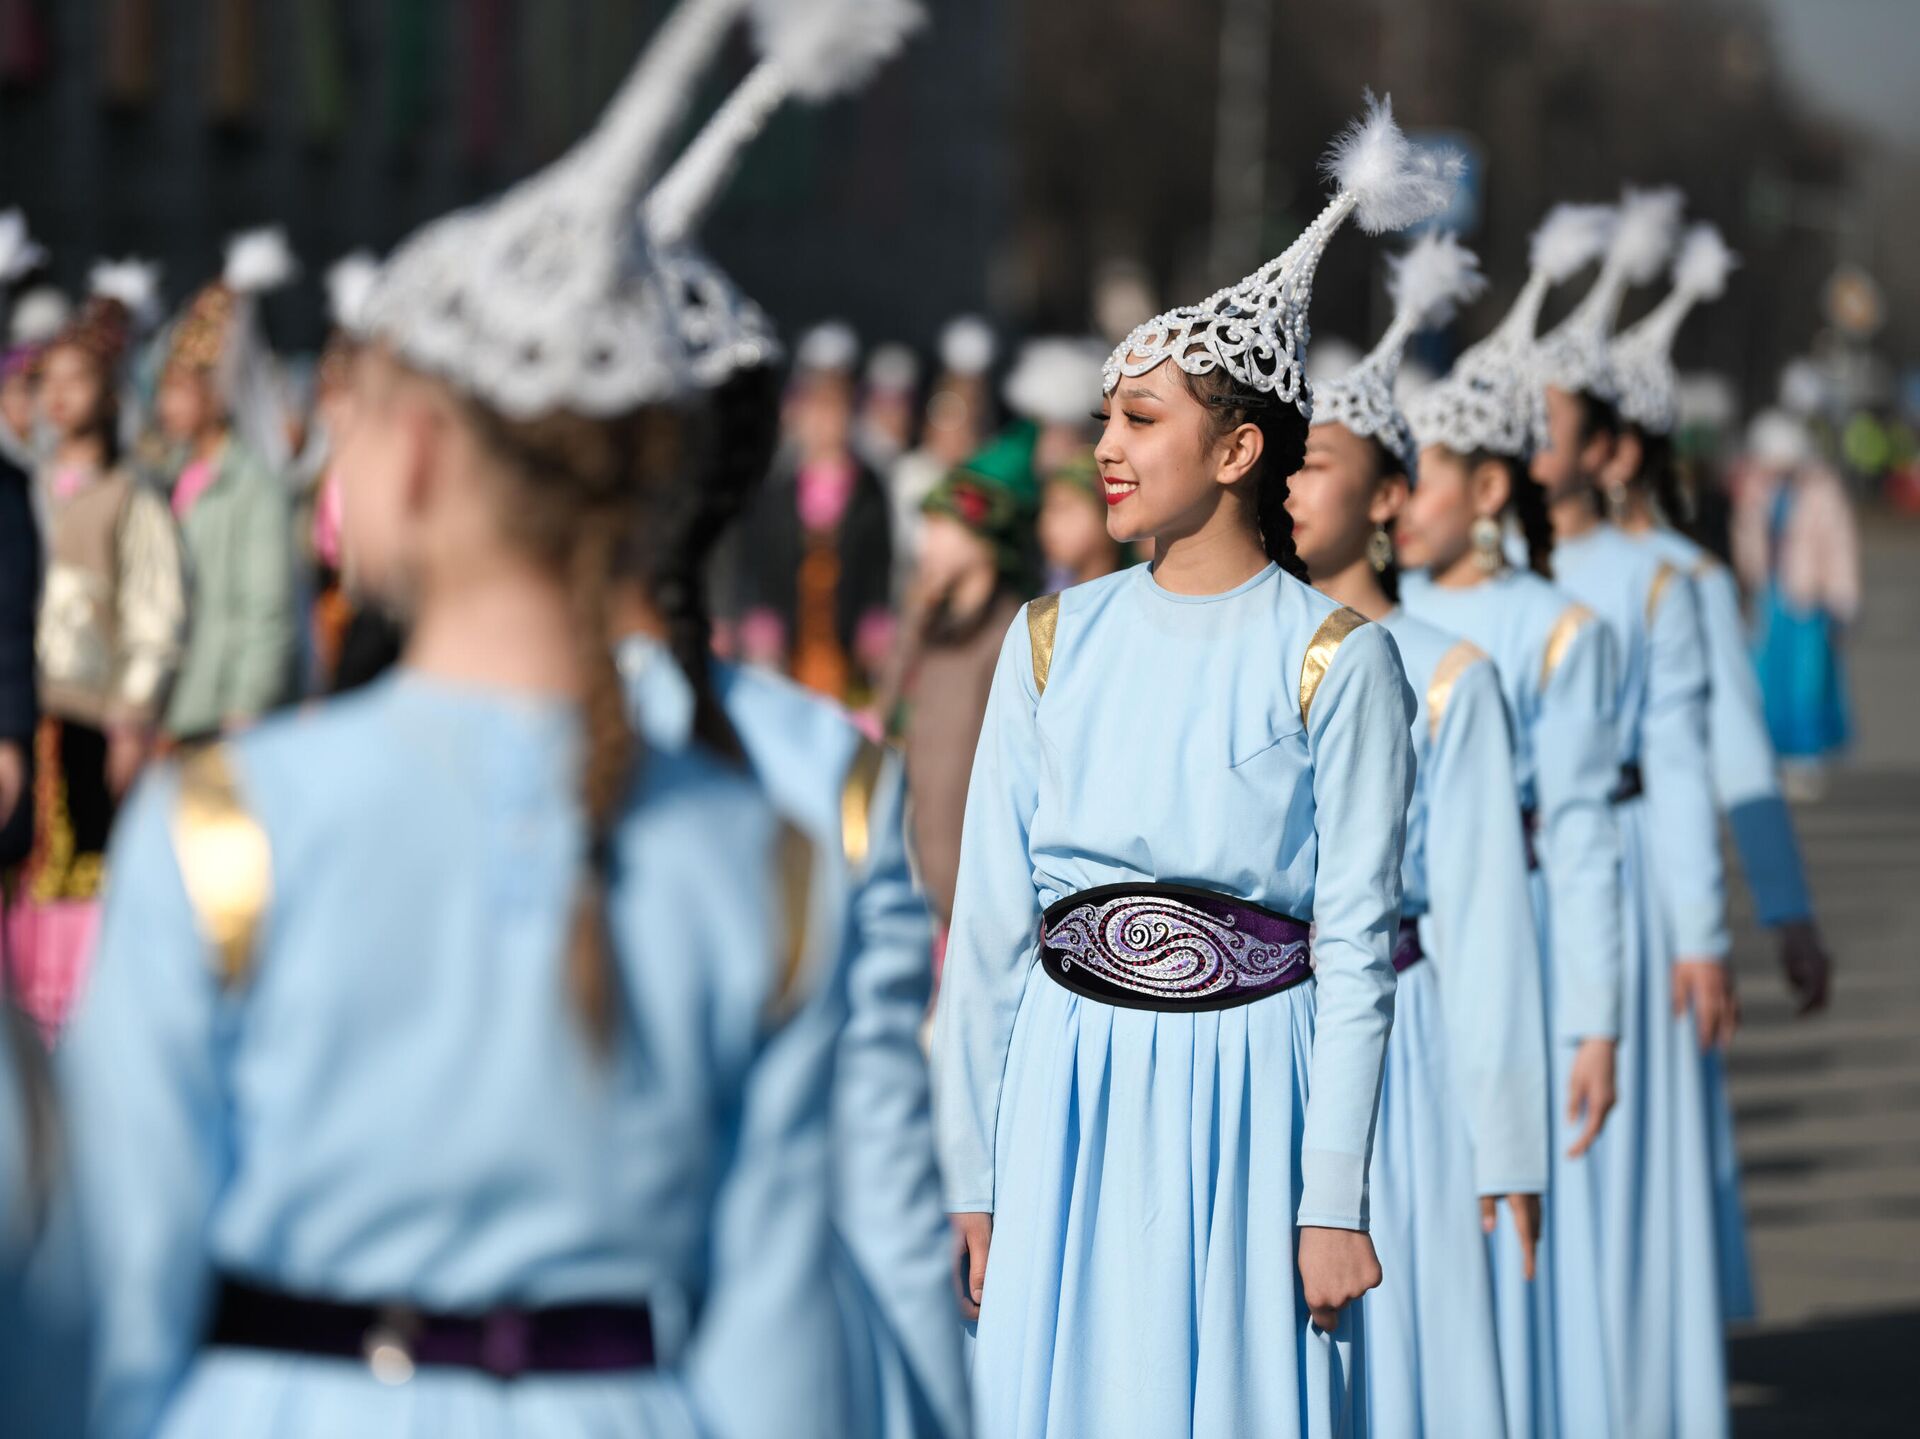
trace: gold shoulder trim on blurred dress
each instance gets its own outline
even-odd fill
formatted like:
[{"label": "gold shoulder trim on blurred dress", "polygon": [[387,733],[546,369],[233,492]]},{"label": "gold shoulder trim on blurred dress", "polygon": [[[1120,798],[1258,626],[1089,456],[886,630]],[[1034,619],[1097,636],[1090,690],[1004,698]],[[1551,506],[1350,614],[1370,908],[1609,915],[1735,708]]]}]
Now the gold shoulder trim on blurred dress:
[{"label": "gold shoulder trim on blurred dress", "polygon": [[1557,619],[1549,635],[1544,654],[1541,675],[1541,687],[1544,689],[1564,659],[1567,652],[1577,635],[1594,617],[1593,612],[1583,605],[1575,603],[1568,606]]},{"label": "gold shoulder trim on blurred dress", "polygon": [[1462,673],[1474,663],[1487,658],[1486,653],[1470,641],[1461,639],[1445,653],[1432,675],[1427,691],[1430,738],[1437,739],[1445,710],[1456,682]]},{"label": "gold shoulder trim on blurred dress", "polygon": [[180,787],[173,826],[176,853],[185,888],[204,939],[214,947],[219,977],[224,986],[235,989],[247,981],[252,969],[261,924],[273,889],[271,850],[265,830],[247,809],[234,777],[227,748],[217,743],[194,752],[182,762]]},{"label": "gold shoulder trim on blurred dress", "polygon": [[1670,563],[1663,561],[1658,567],[1649,588],[1646,604],[1646,621],[1651,624],[1667,589],[1678,574],[1677,569]]},{"label": "gold shoulder trim on blurred dress", "polygon": [[805,1001],[813,906],[815,848],[799,827],[782,820],[776,842],[775,859],[781,926],[777,958],[779,972],[768,1008],[772,1023],[784,1023]]},{"label": "gold shoulder trim on blurred dress", "polygon": [[1312,701],[1332,664],[1339,647],[1352,632],[1369,621],[1351,608],[1342,607],[1329,614],[1320,624],[1308,646],[1302,672],[1299,695],[1302,723],[1308,722]]},{"label": "gold shoulder trim on blurred dress", "polygon": [[1037,694],[1045,694],[1054,647],[1058,616],[1059,598],[1058,594],[1039,597],[1028,604],[1027,617],[1031,645],[1033,670]]},{"label": "gold shoulder trim on blurred dress", "polygon": [[856,870],[864,864],[871,850],[871,808],[887,752],[885,748],[869,739],[863,739],[851,763],[842,789],[841,808],[843,850],[848,866]]}]

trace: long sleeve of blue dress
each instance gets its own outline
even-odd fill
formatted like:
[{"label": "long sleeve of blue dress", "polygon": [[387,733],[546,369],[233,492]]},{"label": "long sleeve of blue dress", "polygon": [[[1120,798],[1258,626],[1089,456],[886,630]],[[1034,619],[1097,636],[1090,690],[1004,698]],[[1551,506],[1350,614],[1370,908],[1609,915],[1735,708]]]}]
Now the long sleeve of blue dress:
[{"label": "long sleeve of blue dress", "polygon": [[985,1212],[994,1209],[994,1145],[1007,1053],[1041,914],[1027,839],[1038,798],[1039,741],[1034,712],[1038,701],[1026,609],[1012,622],[1001,650],[969,783],[957,893],[970,901],[957,903],[936,1015],[933,1062],[936,1135],[949,1212]]},{"label": "long sleeve of blue dress", "polygon": [[1537,933],[1533,916],[1510,728],[1497,672],[1484,658],[1463,668],[1452,682],[1427,758],[1427,858],[1428,922],[1434,926],[1452,1069],[1473,1145],[1476,1182],[1480,1194],[1543,1193],[1548,1169],[1546,1052]]},{"label": "long sleeve of blue dress", "polygon": [[1410,726],[1415,708],[1392,637],[1383,627],[1365,623],[1346,637],[1312,700],[1307,719],[1318,846],[1313,905],[1316,1018],[1301,1161],[1303,1189],[1296,1222],[1304,1226],[1365,1228],[1367,1215],[1366,1178],[1386,1040],[1392,1019],[1395,978],[1391,960],[1400,914],[1405,817],[1414,779]]},{"label": "long sleeve of blue dress", "polygon": [[1777,761],[1766,726],[1757,677],[1750,659],[1736,582],[1728,567],[1704,559],[1693,568],[1710,676],[1708,734],[1716,799],[1730,826],[1760,924],[1770,927],[1811,917],[1813,909],[1791,816],[1779,787]]},{"label": "long sleeve of blue dress", "polygon": [[1723,866],[1708,750],[1708,671],[1698,602],[1691,582],[1672,569],[1662,569],[1647,602],[1648,660],[1646,707],[1641,734],[1641,763],[1644,771],[1655,877],[1671,924],[1675,956],[1694,959],[1720,959],[1727,953]]},{"label": "long sleeve of blue dress", "polygon": [[1617,706],[1614,644],[1604,624],[1588,618],[1571,637],[1543,681],[1533,733],[1540,855],[1549,894],[1549,950],[1554,969],[1553,1033],[1560,1042],[1619,1035],[1621,1021],[1620,842],[1610,797],[1618,781],[1618,750],[1613,717]]}]

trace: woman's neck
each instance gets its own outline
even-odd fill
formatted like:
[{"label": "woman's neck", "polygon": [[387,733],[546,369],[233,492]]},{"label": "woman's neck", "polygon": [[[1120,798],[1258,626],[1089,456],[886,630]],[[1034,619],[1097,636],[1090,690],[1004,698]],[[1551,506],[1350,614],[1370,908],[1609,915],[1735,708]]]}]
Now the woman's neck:
[{"label": "woman's neck", "polygon": [[1205,595],[1230,591],[1257,575],[1270,562],[1256,533],[1237,520],[1230,505],[1223,503],[1207,523],[1191,534],[1174,538],[1156,538],[1153,577],[1160,587],[1176,594]]},{"label": "woman's neck", "polygon": [[1313,576],[1315,587],[1332,599],[1370,620],[1380,620],[1394,609],[1395,605],[1380,582],[1379,574],[1363,555],[1323,578],[1310,564],[1309,569]]},{"label": "woman's neck", "polygon": [[104,468],[106,457],[104,442],[96,435],[89,433],[63,437],[55,447],[54,458],[56,466],[61,469],[85,469],[94,470]]},{"label": "woman's neck", "polygon": [[1569,542],[1583,537],[1601,525],[1602,521],[1595,503],[1595,492],[1591,487],[1583,486],[1549,502],[1549,512],[1556,542]]},{"label": "woman's neck", "polygon": [[219,426],[203,432],[194,440],[192,447],[192,458],[198,462],[212,462],[219,457],[226,443],[227,433],[225,426]]},{"label": "woman's neck", "polygon": [[529,564],[498,561],[439,582],[416,608],[405,658],[409,668],[444,680],[505,690],[571,696],[580,693],[579,642],[567,596],[559,583]]},{"label": "woman's neck", "polygon": [[1647,534],[1657,527],[1657,518],[1651,498],[1645,486],[1634,484],[1624,488],[1624,503],[1615,516],[1615,523],[1622,529],[1634,535]]},{"label": "woman's neck", "polygon": [[1471,546],[1452,560],[1431,567],[1428,572],[1432,583],[1439,588],[1452,589],[1467,589],[1484,582],[1499,571],[1489,571],[1481,565]]}]

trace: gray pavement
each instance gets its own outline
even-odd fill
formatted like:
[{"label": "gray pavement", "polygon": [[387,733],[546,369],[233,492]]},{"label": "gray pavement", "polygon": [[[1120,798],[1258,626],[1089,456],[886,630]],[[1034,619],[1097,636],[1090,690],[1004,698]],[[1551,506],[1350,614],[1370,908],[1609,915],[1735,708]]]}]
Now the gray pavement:
[{"label": "gray pavement", "polygon": [[1755,928],[1735,882],[1736,962],[1747,1022],[1729,1065],[1762,1313],[1758,1323],[1736,1334],[1732,1348],[1736,1433],[1743,1439],[1809,1434],[1863,1436],[1920,1434],[1920,1407],[1910,1380],[1920,1354],[1920,724],[1920,526],[1874,513],[1863,517],[1866,583],[1862,617],[1849,649],[1859,742],[1825,798],[1795,811],[1826,938],[1837,960],[1831,1010],[1815,1019],[1796,1020],[1787,1001],[1771,939]]}]

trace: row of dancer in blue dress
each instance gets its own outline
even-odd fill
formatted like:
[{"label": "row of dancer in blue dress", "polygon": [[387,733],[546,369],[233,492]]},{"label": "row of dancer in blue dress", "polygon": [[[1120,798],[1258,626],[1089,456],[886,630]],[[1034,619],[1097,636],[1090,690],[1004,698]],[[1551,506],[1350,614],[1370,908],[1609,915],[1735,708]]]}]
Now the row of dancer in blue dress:
[{"label": "row of dancer in blue dress", "polygon": [[[1724,567],[1668,527],[1610,522],[1658,478],[1674,419],[1673,340],[1688,310],[1723,290],[1733,259],[1711,226],[1682,237],[1679,195],[1628,190],[1618,206],[1561,206],[1535,233],[1531,273],[1503,322],[1403,410],[1394,383],[1406,341],[1482,288],[1473,257],[1443,234],[1423,237],[1395,264],[1393,325],[1352,373],[1312,389],[1304,379],[1306,309],[1319,252],[1349,215],[1374,232],[1415,223],[1444,203],[1448,165],[1406,147],[1378,107],[1328,157],[1337,195],[1291,249],[1237,285],[1142,324],[1107,361],[1097,460],[1115,539],[1153,544],[1153,563],[1033,603],[1008,632],[974,771],[933,1059],[942,1172],[965,1252],[976,1414],[981,1434],[1711,1436],[1729,1430],[1724,1327],[1753,1312],[1721,1055],[1738,1019],[1727,961],[1719,816],[1725,812],[1803,1008],[1823,1003],[1827,975]],[[1597,260],[1598,277],[1561,326],[1537,335],[1547,292]],[[1673,261],[1673,291],[1642,322],[1615,334],[1623,298]]]},{"label": "row of dancer in blue dress", "polygon": [[[1606,248],[1599,287],[1641,277],[1626,212],[1527,286],[1532,310],[1407,417],[1392,404],[1392,370],[1409,333],[1473,287],[1471,259],[1437,238],[1406,258],[1396,325],[1370,362],[1317,402],[1305,381],[1306,311],[1317,257],[1347,217],[1377,233],[1436,214],[1455,178],[1376,107],[1335,148],[1336,197],[1292,249],[1239,285],[1140,327],[1108,361],[1100,464],[1115,537],[1154,542],[1155,562],[1028,607],[1009,631],[975,767],[930,1097],[915,1032],[927,998],[927,923],[902,840],[899,766],[817,699],[709,658],[700,575],[772,446],[775,336],[693,240],[736,155],[778,103],[854,87],[912,27],[910,4],[770,1],[756,15],[763,61],[656,183],[699,73],[746,0],[683,0],[592,136],[496,203],[430,224],[392,257],[358,318],[353,405],[341,448],[348,550],[361,582],[406,605],[412,638],[394,678],[159,771],[122,818],[96,969],[51,1087],[30,1068],[0,1101],[10,1194],[0,1304],[27,1313],[0,1398],[22,1433],[817,1435],[1684,1433],[1725,1422],[1714,1255],[1736,1255],[1718,1078],[1693,1026],[1725,1027],[1711,794],[1669,787],[1669,766],[1710,732],[1691,577],[1598,523],[1589,500],[1615,412],[1596,378],[1544,388],[1531,328],[1545,288]],[[1579,602],[1503,558],[1505,512],[1606,550]],[[965,1374],[953,1287],[976,1327]]]}]

